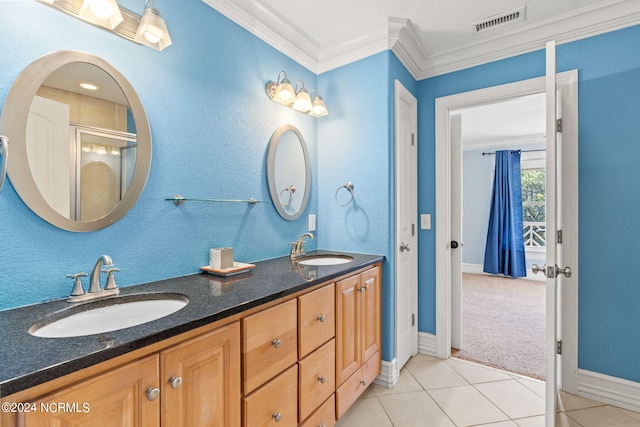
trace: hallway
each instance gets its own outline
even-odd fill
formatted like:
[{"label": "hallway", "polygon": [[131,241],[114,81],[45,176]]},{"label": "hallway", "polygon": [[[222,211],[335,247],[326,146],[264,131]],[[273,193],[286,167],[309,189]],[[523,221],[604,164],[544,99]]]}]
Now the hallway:
[{"label": "hallway", "polygon": [[[450,359],[446,361],[419,354],[412,358],[401,372],[396,388],[389,389],[373,384],[338,422],[335,427],[450,427],[473,426],[496,427],[544,427],[544,383],[542,382],[462,360]],[[569,394],[561,392],[558,404],[559,411],[556,423],[557,427],[640,427],[640,414]]]}]

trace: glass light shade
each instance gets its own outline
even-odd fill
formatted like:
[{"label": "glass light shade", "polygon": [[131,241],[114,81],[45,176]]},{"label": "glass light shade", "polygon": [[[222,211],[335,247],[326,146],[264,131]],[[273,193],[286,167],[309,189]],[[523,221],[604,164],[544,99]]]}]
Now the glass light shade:
[{"label": "glass light shade", "polygon": [[310,110],[309,115],[316,117],[320,117],[328,115],[328,111],[324,102],[322,98],[318,95],[314,99],[313,98],[311,112]]},{"label": "glass light shade", "polygon": [[288,79],[284,78],[282,82],[276,87],[275,92],[272,98],[275,101],[279,103],[287,106],[291,106],[295,99],[295,95],[293,87]]},{"label": "glass light shade", "polygon": [[309,94],[306,89],[305,90],[303,86],[298,92],[296,96],[295,101],[292,107],[295,110],[301,112],[306,113],[310,111],[312,107],[311,99]]},{"label": "glass light shade", "polygon": [[153,48],[160,51],[172,44],[172,41],[165,22],[157,9],[150,7],[145,10],[134,39],[137,42]]},{"label": "glass light shade", "polygon": [[80,9],[78,16],[82,19],[93,24],[107,28],[112,30],[124,20],[116,0],[84,0]]}]

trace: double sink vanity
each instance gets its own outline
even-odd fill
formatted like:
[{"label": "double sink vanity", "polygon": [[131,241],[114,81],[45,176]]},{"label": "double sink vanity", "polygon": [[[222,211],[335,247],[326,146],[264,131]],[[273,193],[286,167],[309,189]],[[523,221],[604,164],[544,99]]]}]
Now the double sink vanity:
[{"label": "double sink vanity", "polygon": [[[380,372],[380,312],[381,256],[327,253],[320,251],[292,261],[289,256],[257,262],[255,269],[237,276],[219,277],[202,273],[122,288],[119,295],[95,301],[74,303],[59,300],[0,312],[0,341],[7,343],[0,348],[0,391],[2,402],[9,409],[0,415],[3,426],[51,425],[54,420],[96,426],[113,424],[114,415],[126,425],[155,426],[332,426]],[[158,308],[167,302],[173,312],[155,320],[108,331],[110,310],[116,310],[120,319],[145,310],[136,307],[135,303],[147,303]],[[92,311],[108,313],[80,323],[81,327],[102,328],[98,333],[66,325],[60,329],[63,337],[34,336],[51,321],[67,320]]]}]

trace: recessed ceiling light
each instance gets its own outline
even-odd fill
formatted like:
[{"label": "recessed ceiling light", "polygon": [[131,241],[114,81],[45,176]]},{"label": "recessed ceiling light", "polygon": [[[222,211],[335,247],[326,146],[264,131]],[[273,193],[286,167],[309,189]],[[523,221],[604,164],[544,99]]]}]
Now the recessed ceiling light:
[{"label": "recessed ceiling light", "polygon": [[86,82],[81,82],[80,81],[79,86],[85,89],[94,91],[99,89],[100,88],[96,85],[92,83]]}]

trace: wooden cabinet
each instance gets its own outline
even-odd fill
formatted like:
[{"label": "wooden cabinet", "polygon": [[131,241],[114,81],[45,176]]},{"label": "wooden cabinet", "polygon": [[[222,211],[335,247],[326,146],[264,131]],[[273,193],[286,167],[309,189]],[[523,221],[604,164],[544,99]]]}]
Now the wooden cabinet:
[{"label": "wooden cabinet", "polygon": [[381,339],[380,306],[381,279],[379,267],[375,267],[355,276],[347,278],[336,283],[336,384],[338,388],[336,396],[336,414],[338,419],[380,372],[380,351]]},{"label": "wooden cabinet", "polygon": [[306,418],[334,393],[335,389],[335,340],[333,339],[303,359],[299,361],[299,420],[302,421]]},{"label": "wooden cabinet", "polygon": [[297,331],[297,301],[294,299],[242,319],[242,343],[243,365],[242,373],[244,394],[248,394],[264,383],[296,362],[298,358]]},{"label": "wooden cabinet", "polygon": [[335,336],[335,285],[331,284],[306,294],[298,298],[299,352],[299,356],[301,359]]},{"label": "wooden cabinet", "polygon": [[298,372],[297,365],[294,364],[284,372],[261,387],[249,395],[243,398],[243,410],[244,426],[249,427],[260,427],[273,426],[282,427],[297,426],[297,399],[298,395],[297,382]]},{"label": "wooden cabinet", "polygon": [[37,411],[19,413],[13,418],[2,417],[3,426],[40,426],[143,427],[169,426],[174,427],[214,427],[218,426],[239,427],[241,419],[240,368],[240,325],[236,322],[165,349],[106,372],[91,370],[87,375],[93,377],[69,385],[43,397],[30,398],[38,395],[38,387],[18,394],[18,400],[13,401],[29,402]]},{"label": "wooden cabinet", "polygon": [[241,395],[240,388],[240,336],[238,322],[219,329],[161,352],[161,383],[162,425],[174,427],[192,427],[240,426],[241,409],[240,404]]},{"label": "wooden cabinet", "polygon": [[143,427],[160,425],[160,399],[149,400],[145,395],[147,391],[158,386],[158,356],[154,355],[99,376],[76,384],[60,391],[29,402],[30,412],[19,412],[15,421],[16,426],[40,427],[61,426],[70,427],[81,426],[104,427]]}]

